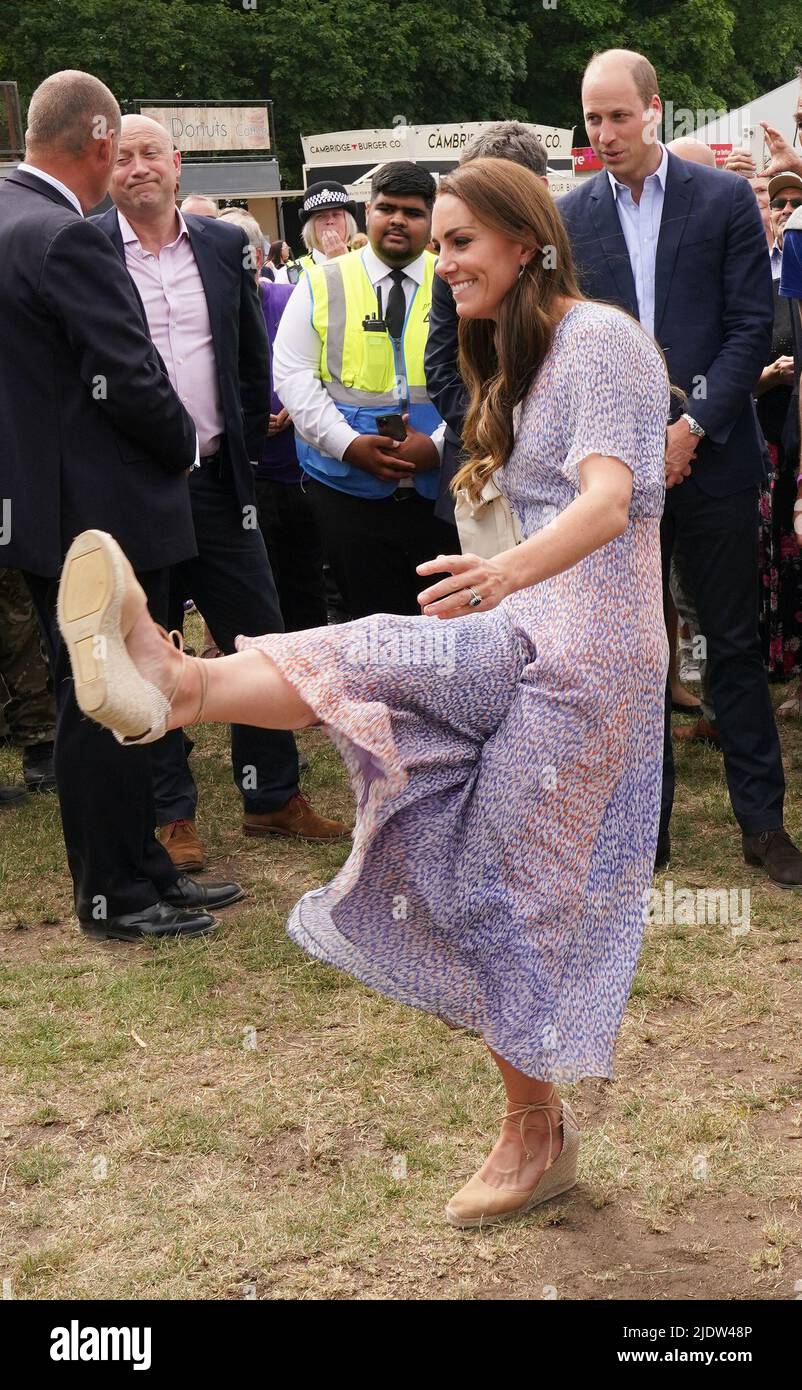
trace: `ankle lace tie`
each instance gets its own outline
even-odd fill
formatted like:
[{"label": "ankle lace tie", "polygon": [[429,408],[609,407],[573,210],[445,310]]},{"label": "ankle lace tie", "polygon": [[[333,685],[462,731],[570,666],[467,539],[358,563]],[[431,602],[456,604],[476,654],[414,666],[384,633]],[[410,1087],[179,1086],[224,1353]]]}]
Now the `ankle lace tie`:
[{"label": "ankle lace tie", "polygon": [[[158,630],[163,639],[169,642],[180,652],[182,660],[177,680],[170,694],[166,697],[171,707],[184,678],[185,672],[190,659],[184,651],[184,637],[180,630],[173,629],[168,633],[162,626],[157,624]],[[184,721],[187,725],[201,722],[204,714],[208,693],[208,669],[201,659],[196,663],[200,676],[200,698],[198,710],[191,720]]]},{"label": "ankle lace tie", "polygon": [[[506,1113],[501,1123],[511,1121],[519,1124],[521,1142],[527,1158],[531,1159],[536,1156],[530,1152],[526,1140],[526,1120],[531,1113],[542,1110],[545,1114],[549,1133],[549,1150],[546,1168],[550,1167],[552,1162],[553,1138],[553,1126],[548,1112],[552,1109],[562,1112],[562,1100],[555,1104],[553,1100],[527,1105]],[[554,1086],[552,1088],[552,1097],[556,1094]]]}]

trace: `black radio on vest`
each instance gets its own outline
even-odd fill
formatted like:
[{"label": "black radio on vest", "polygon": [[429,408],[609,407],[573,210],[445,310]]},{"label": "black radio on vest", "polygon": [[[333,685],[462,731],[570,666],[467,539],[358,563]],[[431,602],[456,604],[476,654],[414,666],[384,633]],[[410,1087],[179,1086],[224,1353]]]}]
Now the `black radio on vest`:
[{"label": "black radio on vest", "polygon": [[387,328],[382,312],[382,304],[381,287],[377,286],[376,290],[378,310],[378,314],[373,316],[366,316],[363,320],[363,330],[370,332],[385,332]]}]

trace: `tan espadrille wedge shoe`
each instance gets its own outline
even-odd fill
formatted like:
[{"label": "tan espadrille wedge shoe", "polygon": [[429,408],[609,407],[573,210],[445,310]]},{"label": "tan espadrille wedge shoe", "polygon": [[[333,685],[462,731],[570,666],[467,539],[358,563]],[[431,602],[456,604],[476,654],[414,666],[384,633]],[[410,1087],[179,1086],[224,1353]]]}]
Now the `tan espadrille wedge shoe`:
[{"label": "tan espadrille wedge shoe", "polygon": [[[542,1203],[567,1191],[576,1184],[580,1130],[569,1103],[563,1100],[556,1104],[552,1101],[529,1105],[506,1114],[502,1121],[520,1123],[521,1138],[527,1156],[532,1157],[525,1138],[526,1119],[534,1111],[543,1110],[549,1127],[549,1159],[546,1169],[533,1189],[497,1188],[485,1182],[477,1173],[451,1199],[446,1208],[446,1217],[450,1224],[463,1228],[496,1224],[514,1214],[527,1212]],[[563,1146],[557,1158],[552,1163],[553,1132],[549,1110],[559,1111],[563,1134]]]},{"label": "tan espadrille wedge shoe", "polygon": [[[86,530],[73,541],[65,558],[58,593],[58,623],[68,650],[74,678],[75,698],[82,712],[112,731],[119,742],[135,744],[155,741],[165,734],[172,701],[184,676],[188,659],[184,657],[173,689],[168,696],[140,675],[126,648],[125,640],[148,601],[124,553],[111,535],[99,530]],[[201,718],[205,704],[208,675],[203,664],[198,662],[200,706],[193,723]],[[168,634],[159,629],[166,641],[177,639],[180,650],[184,644],[180,633]]]}]

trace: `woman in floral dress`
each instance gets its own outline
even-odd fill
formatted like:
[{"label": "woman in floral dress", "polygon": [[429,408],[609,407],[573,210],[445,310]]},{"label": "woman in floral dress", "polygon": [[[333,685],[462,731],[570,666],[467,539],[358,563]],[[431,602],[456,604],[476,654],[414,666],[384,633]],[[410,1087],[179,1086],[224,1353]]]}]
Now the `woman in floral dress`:
[{"label": "woman in floral dress", "polygon": [[[616,309],[584,301],[575,283],[568,242],[554,204],[536,176],[506,161],[480,158],[441,180],[434,216],[440,274],[451,286],[460,320],[460,362],[470,397],[464,440],[467,462],[454,483],[476,497],[491,474],[517,515],[524,542],[487,561],[470,554],[432,558],[419,572],[442,577],[421,592],[421,617],[381,615],[329,628],[240,640],[238,654],[208,664],[184,657],[163,640],[141,603],[135,621],[120,625],[116,609],[135,610],[135,582],[111,538],[88,532],[74,544],[97,548],[108,567],[109,602],[93,623],[110,654],[107,703],[90,712],[122,736],[148,738],[200,718],[295,729],[321,723],[343,755],[358,799],[353,851],[333,881],[299,900],[287,927],[296,944],[390,997],[481,1033],[503,1077],[508,1102],[499,1138],[479,1172],[450,1200],[446,1216],[457,1226],[488,1224],[565,1191],[577,1181],[577,1122],[554,1084],[611,1075],[614,1044],[635,970],[655,852],[659,811],[667,646],[662,611],[659,539],[669,387],[661,355],[640,326]],[[89,705],[79,661],[75,696]]]}]

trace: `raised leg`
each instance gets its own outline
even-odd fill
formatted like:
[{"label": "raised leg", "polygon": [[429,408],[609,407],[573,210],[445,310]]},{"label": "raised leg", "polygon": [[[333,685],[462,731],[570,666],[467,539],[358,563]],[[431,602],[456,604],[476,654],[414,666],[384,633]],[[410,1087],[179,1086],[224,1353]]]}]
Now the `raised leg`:
[{"label": "raised leg", "polygon": [[259,727],[294,730],[318,723],[317,716],[267,656],[253,649],[211,661],[188,657],[164,640],[147,611],[143,609],[126,639],[128,653],[142,676],[160,689],[172,701],[168,728],[177,728],[196,722],[201,714],[204,721],[255,725]]}]

